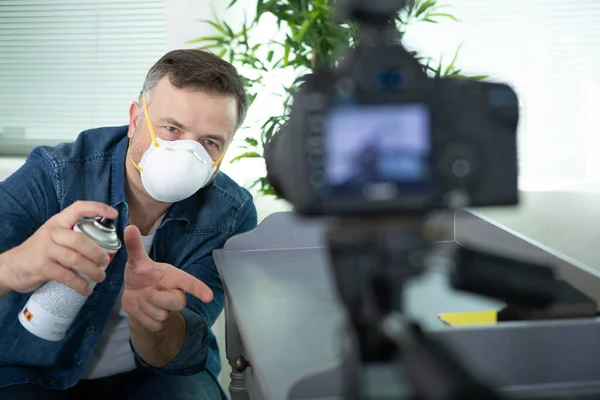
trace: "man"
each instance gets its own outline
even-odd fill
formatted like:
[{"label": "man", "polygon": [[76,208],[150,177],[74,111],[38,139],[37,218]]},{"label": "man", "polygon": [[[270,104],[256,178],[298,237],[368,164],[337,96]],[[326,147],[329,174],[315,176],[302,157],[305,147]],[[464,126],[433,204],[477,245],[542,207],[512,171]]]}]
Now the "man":
[{"label": "man", "polygon": [[[231,65],[212,54],[196,50],[177,50],[164,55],[149,71],[139,101],[130,105],[128,126],[95,129],[82,132],[74,143],[34,149],[23,166],[0,185],[0,399],[73,399],[102,397],[134,399],[220,399],[225,394],[215,381],[220,369],[217,341],[209,329],[223,308],[223,288],[211,255],[213,250],[222,246],[229,237],[255,228],[257,218],[251,195],[218,170],[236,129],[242,124],[248,107],[243,80]],[[62,341],[46,341],[28,332],[16,318],[35,288],[51,280],[65,284],[81,294],[90,295]],[[99,268],[109,263],[105,252],[92,241],[71,229],[79,218],[98,216],[114,219],[123,245],[104,272]],[[94,289],[75,272],[82,273],[98,283]]]}]

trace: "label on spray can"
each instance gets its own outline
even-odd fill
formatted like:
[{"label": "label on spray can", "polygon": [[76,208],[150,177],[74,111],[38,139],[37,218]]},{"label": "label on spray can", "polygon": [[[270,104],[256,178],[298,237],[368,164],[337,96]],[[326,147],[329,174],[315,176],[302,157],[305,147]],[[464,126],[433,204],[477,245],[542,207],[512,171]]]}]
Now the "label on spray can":
[{"label": "label on spray can", "polygon": [[[19,314],[19,321],[31,333],[45,340],[58,341],[63,339],[66,332],[83,306],[88,296],[84,296],[65,285],[50,280],[34,291],[29,300]],[[89,238],[106,251],[112,261],[113,256],[121,247],[121,243],[117,236],[113,220],[100,217],[92,219],[86,218],[81,220],[76,223],[73,229]],[[95,287],[96,283],[85,275],[75,272],[89,283],[92,289]],[[108,264],[100,268],[104,271]]]}]

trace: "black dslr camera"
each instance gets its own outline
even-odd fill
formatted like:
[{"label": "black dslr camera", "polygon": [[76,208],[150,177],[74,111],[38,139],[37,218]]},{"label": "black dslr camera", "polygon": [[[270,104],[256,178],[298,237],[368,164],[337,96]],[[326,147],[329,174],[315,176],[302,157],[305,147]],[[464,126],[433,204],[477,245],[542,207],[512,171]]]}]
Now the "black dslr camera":
[{"label": "black dslr camera", "polygon": [[469,206],[514,205],[518,200],[517,128],[519,117],[519,104],[515,93],[508,85],[454,78],[429,78],[422,65],[397,41],[397,29],[390,22],[401,8],[403,1],[365,1],[339,1],[342,18],[358,20],[362,27],[360,42],[341,62],[339,68],[317,71],[305,77],[300,90],[294,94],[291,117],[288,123],[272,140],[266,153],[268,178],[278,193],[293,204],[299,215],[348,215],[418,211]]},{"label": "black dslr camera", "polygon": [[428,219],[431,215],[462,207],[512,205],[518,204],[517,126],[519,119],[519,104],[515,92],[505,84],[450,78],[430,78],[416,58],[399,43],[394,21],[397,13],[406,5],[404,0],[337,0],[341,19],[360,22],[360,41],[341,61],[337,68],[316,71],[304,77],[298,92],[294,94],[291,118],[272,139],[265,155],[269,181],[280,195],[292,203],[297,213],[307,216],[332,216],[326,237],[330,265],[339,296],[347,312],[347,346],[344,350],[345,398],[352,400],[374,400],[404,398],[397,392],[384,397],[374,389],[388,386],[376,373],[383,367],[401,371],[416,398],[425,400],[498,399],[497,391],[482,383],[463,367],[451,350],[430,338],[403,310],[403,290],[407,281],[428,271],[427,257],[439,243],[443,247],[451,285],[454,289],[476,293],[516,304],[518,310],[543,308],[555,299],[556,284],[553,272],[550,268],[458,246],[445,247],[437,239]]}]

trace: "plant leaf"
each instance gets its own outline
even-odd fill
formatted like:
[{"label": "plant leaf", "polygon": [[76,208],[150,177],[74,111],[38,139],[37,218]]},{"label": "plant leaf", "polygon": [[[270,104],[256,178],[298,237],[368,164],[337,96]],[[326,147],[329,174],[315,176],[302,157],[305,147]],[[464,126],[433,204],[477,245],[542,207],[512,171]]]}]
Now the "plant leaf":
[{"label": "plant leaf", "polygon": [[229,36],[229,37],[233,37],[232,38],[237,36],[233,31],[229,25],[224,21],[222,21],[222,23],[225,28],[226,29]]},{"label": "plant leaf", "polygon": [[243,38],[243,42],[247,47],[249,43],[248,32],[250,28],[248,26],[247,21],[247,17],[245,13],[244,14],[244,19],[242,27],[242,31],[241,33]]},{"label": "plant leaf", "polygon": [[247,137],[243,140],[251,146],[256,147],[258,146],[258,141],[255,139],[251,137]]},{"label": "plant leaf", "polygon": [[251,184],[249,188],[252,189],[258,185],[261,184],[261,178],[256,179],[252,184]]},{"label": "plant leaf", "polygon": [[231,163],[233,163],[241,160],[245,158],[262,158],[262,156],[258,153],[254,151],[250,151],[237,156],[233,158],[230,162]]},{"label": "plant leaf", "polygon": [[270,142],[273,136],[276,132],[280,125],[279,123],[274,123],[262,134],[263,143],[266,144]]},{"label": "plant leaf", "polygon": [[484,80],[489,78],[489,76],[487,75],[478,75],[474,76],[466,76],[466,78],[473,80]]},{"label": "plant leaf", "polygon": [[237,0],[231,0],[231,1],[227,7],[227,9],[231,8],[233,5],[237,3]]},{"label": "plant leaf", "polygon": [[413,14],[415,7],[419,7],[419,0],[411,0],[413,1],[408,1],[408,7],[406,10],[406,15],[409,16]]},{"label": "plant leaf", "polygon": [[436,73],[435,75],[438,79],[441,75],[443,67],[442,66],[443,55],[444,54],[440,55],[440,58],[438,66],[436,70]]},{"label": "plant leaf", "polygon": [[209,41],[218,42],[225,42],[225,40],[222,36],[218,35],[214,35],[212,36],[207,36],[194,39],[190,40],[185,43],[189,44],[200,43]]},{"label": "plant leaf", "polygon": [[214,27],[216,29],[224,35],[227,36],[229,36],[227,30],[217,22],[209,20],[200,20],[200,22],[207,23]]},{"label": "plant leaf", "polygon": [[437,0],[427,0],[421,4],[417,10],[415,16],[418,17],[424,13],[429,9],[436,5]]},{"label": "plant leaf", "polygon": [[446,68],[444,74],[445,75],[447,75],[456,69],[455,65],[461,49],[463,45],[463,43],[461,43],[457,48],[455,52],[454,56],[451,62]]},{"label": "plant leaf", "polygon": [[257,96],[257,94],[256,93],[252,93],[248,95],[248,99],[249,107],[253,104]]},{"label": "plant leaf", "polygon": [[264,0],[257,0],[256,11],[255,21],[258,21],[262,15],[264,11],[263,10],[264,4]]},{"label": "plant leaf", "polygon": [[218,49],[223,47],[223,44],[219,43],[214,43],[216,44],[212,44],[198,47],[197,49],[201,50],[214,49]]},{"label": "plant leaf", "polygon": [[438,17],[443,17],[448,18],[454,21],[459,22],[460,20],[453,15],[448,13],[428,13],[427,16],[427,18]]},{"label": "plant leaf", "polygon": [[295,42],[301,42],[303,39],[306,32],[310,26],[311,22],[311,20],[306,19],[308,20],[305,20],[301,27],[298,31],[293,37],[292,40]]},{"label": "plant leaf", "polygon": [[283,67],[287,67],[289,64],[289,58],[291,50],[291,48],[290,44],[286,42],[285,47],[283,61]]}]

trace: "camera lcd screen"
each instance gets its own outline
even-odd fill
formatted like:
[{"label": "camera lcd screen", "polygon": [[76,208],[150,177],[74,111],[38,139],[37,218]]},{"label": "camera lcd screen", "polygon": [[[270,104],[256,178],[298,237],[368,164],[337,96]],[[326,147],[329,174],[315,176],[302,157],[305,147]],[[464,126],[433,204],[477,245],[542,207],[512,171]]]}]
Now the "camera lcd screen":
[{"label": "camera lcd screen", "polygon": [[345,197],[364,197],[372,199],[390,199],[399,195],[425,191],[431,187],[431,168],[430,164],[432,147],[431,138],[430,113],[428,105],[411,103],[388,105],[354,105],[335,108],[328,113],[325,130],[326,160],[325,169],[330,195]]}]

